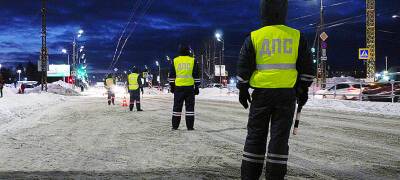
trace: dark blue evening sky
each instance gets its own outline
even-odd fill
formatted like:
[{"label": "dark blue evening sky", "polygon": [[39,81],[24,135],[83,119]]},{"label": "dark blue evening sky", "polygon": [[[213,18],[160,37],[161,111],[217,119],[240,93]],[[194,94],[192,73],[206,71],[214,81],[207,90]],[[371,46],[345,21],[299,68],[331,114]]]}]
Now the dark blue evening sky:
[{"label": "dark blue evening sky", "polygon": [[[213,37],[214,31],[219,30],[223,32],[226,45],[226,61],[230,72],[234,71],[236,59],[244,38],[253,30],[258,28],[260,24],[258,6],[258,0],[154,0],[143,19],[137,19],[138,24],[121,57],[116,66],[123,70],[134,65],[142,67],[146,64],[155,67],[154,60],[163,60],[166,55],[174,56],[179,42],[190,42],[195,49],[200,46],[206,40]],[[87,51],[87,58],[91,72],[104,72],[110,65],[118,39],[138,0],[48,0],[48,44],[50,56],[50,63],[63,63],[67,62],[67,56],[60,53],[62,48],[71,49],[71,42],[76,32],[81,28],[85,31],[84,36],[79,41],[84,44]],[[0,63],[6,66],[29,61],[36,62],[39,57],[39,52],[41,45],[40,33],[41,29],[40,0],[0,0]],[[345,24],[338,26],[331,26],[327,31],[329,38],[328,56],[329,64],[335,70],[362,68],[362,64],[357,58],[357,49],[365,46],[365,0],[324,0],[326,8],[325,22],[329,23],[348,18]],[[378,69],[382,70],[384,66],[384,57],[389,56],[391,65],[400,65],[400,18],[391,18],[395,14],[400,14],[400,0],[377,0],[377,59]],[[311,45],[315,36],[315,23],[319,21],[319,0],[289,0],[289,11],[288,24],[293,27],[301,29],[307,36]],[[141,0],[141,6],[137,12],[141,12],[146,0]]]}]

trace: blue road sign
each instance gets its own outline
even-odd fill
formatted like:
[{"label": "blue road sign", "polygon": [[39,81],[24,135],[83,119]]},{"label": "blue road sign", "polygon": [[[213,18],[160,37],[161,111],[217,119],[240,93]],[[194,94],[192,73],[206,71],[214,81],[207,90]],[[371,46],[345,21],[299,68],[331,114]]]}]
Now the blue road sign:
[{"label": "blue road sign", "polygon": [[359,51],[359,59],[363,60],[367,60],[370,59],[370,49],[368,48],[360,48]]}]

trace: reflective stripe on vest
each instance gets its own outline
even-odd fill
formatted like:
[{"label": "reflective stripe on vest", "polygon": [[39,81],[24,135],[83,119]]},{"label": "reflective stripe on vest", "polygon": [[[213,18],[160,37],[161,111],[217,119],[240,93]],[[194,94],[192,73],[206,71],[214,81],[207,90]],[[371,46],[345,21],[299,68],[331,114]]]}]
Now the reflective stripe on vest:
[{"label": "reflective stripe on vest", "polygon": [[178,86],[193,86],[194,84],[194,80],[192,76],[193,72],[194,62],[194,58],[193,58],[189,56],[180,56],[174,59],[174,66],[176,74],[175,85]]},{"label": "reflective stripe on vest", "polygon": [[296,83],[298,73],[296,69],[296,63],[298,55],[298,50],[300,38],[300,33],[298,30],[282,25],[275,25],[273,26],[267,26],[255,31],[251,32],[251,38],[256,54],[256,62],[257,68],[252,75],[250,82],[251,87],[258,88],[293,88]]},{"label": "reflective stripe on vest", "polygon": [[257,70],[266,70],[279,69],[283,70],[284,69],[296,69],[296,65],[294,64],[264,64],[260,65],[257,65]]},{"label": "reflective stripe on vest", "polygon": [[139,75],[140,74],[134,73],[132,73],[128,75],[128,84],[129,82],[128,89],[131,90],[135,90],[139,89],[138,79]]}]

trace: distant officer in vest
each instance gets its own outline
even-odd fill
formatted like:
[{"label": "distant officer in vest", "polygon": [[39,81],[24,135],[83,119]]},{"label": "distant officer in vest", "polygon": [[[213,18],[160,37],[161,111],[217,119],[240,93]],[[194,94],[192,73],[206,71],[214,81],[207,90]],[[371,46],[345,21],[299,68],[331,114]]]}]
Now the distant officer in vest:
[{"label": "distant officer in vest", "polygon": [[185,107],[186,115],[185,113],[186,122],[186,126],[188,130],[194,130],[195,110],[194,112],[195,102],[195,95],[199,95],[199,87],[200,83],[198,66],[195,60],[191,55],[191,50],[189,46],[185,45],[179,45],[179,56],[174,59],[171,65],[169,77],[169,82],[171,87],[171,91],[174,95],[174,100],[172,120],[172,129],[177,130],[181,121],[182,111],[183,104],[185,103]]},{"label": "distant officer in vest", "polygon": [[[297,30],[286,26],[285,23],[287,12],[288,0],[261,0],[260,5],[263,27],[253,32],[247,37],[241,50],[237,66],[239,95],[239,101],[246,110],[251,102],[247,128],[248,132],[246,139],[242,160],[241,171],[241,175],[242,179],[259,179],[262,173],[263,165],[266,160],[266,179],[284,179],[287,172],[287,163],[289,155],[288,141],[295,111],[296,103],[296,93],[308,88],[311,84],[314,78],[314,73],[311,55],[304,35]],[[266,147],[268,132],[271,136],[267,150]],[[250,87],[254,90],[251,97],[248,90]]]},{"label": "distant officer in vest", "polygon": [[143,88],[141,80],[141,76],[140,76],[138,71],[136,67],[134,67],[132,71],[133,72],[129,74],[127,79],[128,79],[127,85],[128,87],[128,91],[130,95],[130,103],[129,107],[130,111],[133,111],[134,106],[135,102],[136,104],[137,111],[144,111],[141,109],[140,94],[140,90],[143,94]]},{"label": "distant officer in vest", "polygon": [[104,84],[107,91],[108,99],[108,105],[111,105],[111,102],[114,106],[115,104],[115,94],[114,90],[116,83],[116,82],[112,75],[110,74],[108,74],[107,78],[105,80]]}]

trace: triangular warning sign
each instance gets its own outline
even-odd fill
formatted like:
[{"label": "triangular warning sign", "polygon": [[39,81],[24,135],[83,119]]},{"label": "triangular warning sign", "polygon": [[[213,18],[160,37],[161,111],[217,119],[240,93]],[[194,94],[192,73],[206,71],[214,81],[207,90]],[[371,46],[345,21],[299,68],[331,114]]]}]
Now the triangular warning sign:
[{"label": "triangular warning sign", "polygon": [[368,51],[367,50],[363,50],[361,54],[362,57],[368,57]]}]

